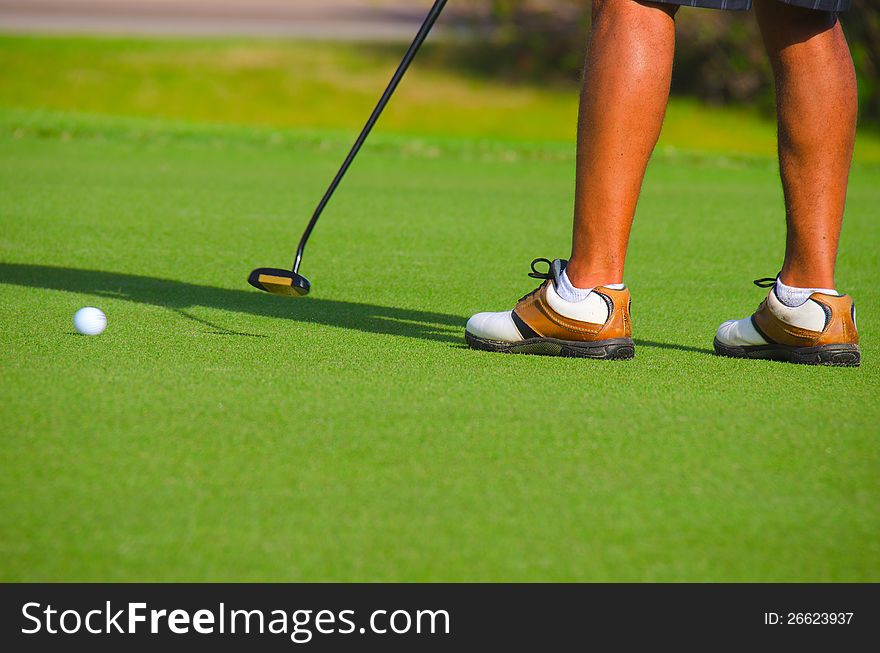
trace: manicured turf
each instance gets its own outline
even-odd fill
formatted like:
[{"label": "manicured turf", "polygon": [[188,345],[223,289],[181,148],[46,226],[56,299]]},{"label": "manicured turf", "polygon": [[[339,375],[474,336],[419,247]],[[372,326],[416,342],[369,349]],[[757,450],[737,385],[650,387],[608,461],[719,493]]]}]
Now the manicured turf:
[{"label": "manicured turf", "polygon": [[[40,37],[0,35],[0,106],[34,109],[53,109],[103,114],[299,128],[359,129],[400,60],[404,45],[326,43],[231,39]],[[444,50],[429,42],[382,118],[382,130],[415,135],[574,141],[579,90],[573,87],[514,85],[443,66]],[[688,99],[673,98],[667,112],[660,148],[771,155],[775,154],[775,125],[746,108],[708,108]],[[862,161],[880,163],[880,134],[862,133],[855,156]]]},{"label": "manicured turf", "polygon": [[[314,296],[294,301],[258,293],[244,284],[254,265],[287,265],[295,239],[348,144],[340,135],[194,127],[7,111],[0,114],[0,300],[3,307],[0,337],[0,580],[204,580],[321,581],[520,580],[711,581],[880,580],[880,456],[877,359],[880,167],[855,167],[838,280],[858,301],[864,360],[862,369],[827,369],[719,359],[709,352],[715,325],[748,314],[762,298],[750,280],[777,272],[783,240],[781,201],[772,160],[660,155],[652,165],[634,232],[628,279],[634,293],[637,359],[619,363],[484,354],[463,347],[462,326],[473,311],[505,308],[534,285],[525,275],[532,257],[566,255],[571,204],[572,154],[569,148],[380,136],[359,161],[316,233],[303,269],[314,285]],[[97,339],[72,334],[71,317],[84,304],[105,309],[110,328]]]}]

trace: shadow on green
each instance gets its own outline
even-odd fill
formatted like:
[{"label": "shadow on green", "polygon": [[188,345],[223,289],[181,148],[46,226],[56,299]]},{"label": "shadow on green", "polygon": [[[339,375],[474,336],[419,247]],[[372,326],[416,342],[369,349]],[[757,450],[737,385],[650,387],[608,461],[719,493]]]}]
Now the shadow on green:
[{"label": "shadow on green", "polygon": [[[252,337],[265,337],[258,334],[235,331],[195,316],[185,310],[198,306],[306,323],[314,323],[374,333],[461,344],[466,318],[454,315],[310,297],[293,300],[245,290],[233,290],[129,274],[25,264],[0,263],[0,283],[107,297],[163,307],[211,328],[213,334]],[[635,339],[638,346],[715,355],[710,349]]]},{"label": "shadow on green", "polygon": [[192,315],[186,309],[199,306],[275,318],[347,328],[370,333],[385,334],[453,343],[462,342],[465,319],[459,316],[358,303],[315,298],[293,300],[245,290],[233,290],[136,275],[36,265],[0,263],[0,283],[80,293],[126,300],[168,308],[188,318],[213,328],[218,335],[260,336],[256,334],[233,331]]}]

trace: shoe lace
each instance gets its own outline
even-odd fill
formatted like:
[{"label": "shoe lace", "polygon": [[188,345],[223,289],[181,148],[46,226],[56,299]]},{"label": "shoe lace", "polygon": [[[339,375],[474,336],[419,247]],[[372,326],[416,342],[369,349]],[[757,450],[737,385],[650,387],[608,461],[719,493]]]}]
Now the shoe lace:
[{"label": "shoe lace", "polygon": [[[773,288],[776,282],[776,277],[772,278],[768,277],[753,280],[754,285],[760,288]],[[759,311],[763,303],[758,305],[758,309]]]},{"label": "shoe lace", "polygon": [[[552,261],[546,258],[541,257],[533,260],[531,264],[531,272],[527,275],[532,278],[544,281],[552,279]],[[520,302],[530,297],[544,285],[543,283],[536,288],[522,297],[518,301]],[[543,272],[537,269],[536,265],[540,263],[546,263],[547,267],[547,271]]]}]

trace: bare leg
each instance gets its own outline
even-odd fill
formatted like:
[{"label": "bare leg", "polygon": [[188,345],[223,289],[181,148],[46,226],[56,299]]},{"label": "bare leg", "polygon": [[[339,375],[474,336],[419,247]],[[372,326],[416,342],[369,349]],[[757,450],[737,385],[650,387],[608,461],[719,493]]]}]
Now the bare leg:
[{"label": "bare leg", "polygon": [[834,14],[798,8],[772,0],[756,0],[756,11],[765,46],[772,64],[776,81],[780,167],[785,199],[788,232],[785,259],[780,278],[785,284],[801,287],[835,288],[834,272],[855,136],[857,115],[857,93],[854,67],[844,34]]},{"label": "bare leg", "polygon": [[593,0],[593,29],[585,68],[578,131],[577,181],[572,255],[566,272],[576,287],[587,288],[602,284],[622,283],[625,258],[634,213],[648,161],[658,139],[669,95],[675,42],[674,15],[678,6],[628,0]]}]

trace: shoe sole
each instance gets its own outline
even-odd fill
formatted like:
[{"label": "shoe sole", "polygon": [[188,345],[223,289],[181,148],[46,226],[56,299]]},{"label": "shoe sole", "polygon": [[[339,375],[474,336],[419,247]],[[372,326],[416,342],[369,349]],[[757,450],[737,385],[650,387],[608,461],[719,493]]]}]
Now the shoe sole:
[{"label": "shoe sole", "polygon": [[568,341],[549,338],[534,338],[514,343],[484,339],[465,332],[466,343],[473,349],[498,353],[552,356],[580,358],[588,358],[602,360],[628,360],[634,358],[635,348],[633,340],[629,338],[622,338],[591,342]]},{"label": "shoe sole", "polygon": [[859,367],[861,359],[859,346],[852,344],[832,344],[809,348],[780,345],[734,346],[724,345],[715,338],[714,347],[716,355],[733,358],[761,359],[807,365],[815,365],[849,367]]}]

